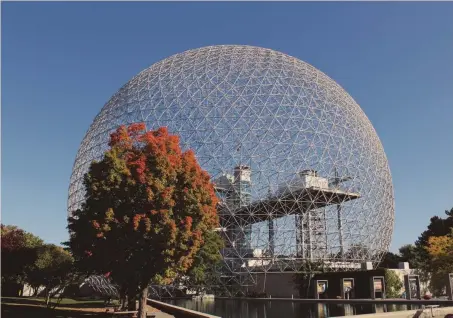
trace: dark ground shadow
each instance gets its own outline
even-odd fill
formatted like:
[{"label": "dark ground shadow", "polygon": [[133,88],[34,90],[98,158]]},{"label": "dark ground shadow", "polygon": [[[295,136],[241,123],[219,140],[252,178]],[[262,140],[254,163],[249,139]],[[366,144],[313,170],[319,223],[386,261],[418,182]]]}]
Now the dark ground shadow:
[{"label": "dark ground shadow", "polygon": [[2,304],[1,309],[1,317],[4,318],[66,318],[95,317],[111,317],[111,315],[104,313],[98,313],[76,312],[67,310],[55,309],[51,309],[40,307],[33,306],[25,304],[23,305],[14,305]]}]

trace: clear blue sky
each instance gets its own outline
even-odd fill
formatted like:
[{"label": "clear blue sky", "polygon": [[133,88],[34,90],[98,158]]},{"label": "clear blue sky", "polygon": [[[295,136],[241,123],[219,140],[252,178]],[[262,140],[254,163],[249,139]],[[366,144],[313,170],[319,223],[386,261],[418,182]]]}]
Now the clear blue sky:
[{"label": "clear blue sky", "polygon": [[396,221],[391,251],[404,244],[412,243],[427,225],[431,216],[440,215],[453,206],[453,3],[302,3],[168,3],[136,2],[94,3],[85,2],[51,3],[2,2],[2,223],[18,225],[52,243],[59,243],[67,239],[66,220],[67,189],[73,163],[80,142],[94,117],[114,92],[138,72],[169,55],[193,48],[216,44],[249,44],[278,50],[304,60],[326,73],[344,87],[361,106],[375,127],[387,153],[394,181],[396,202]]}]

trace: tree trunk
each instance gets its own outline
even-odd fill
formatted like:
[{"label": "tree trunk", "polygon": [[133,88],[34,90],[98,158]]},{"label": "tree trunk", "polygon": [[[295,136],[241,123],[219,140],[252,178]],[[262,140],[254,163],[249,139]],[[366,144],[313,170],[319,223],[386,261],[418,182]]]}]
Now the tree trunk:
[{"label": "tree trunk", "polygon": [[120,304],[120,310],[124,310],[127,309],[127,286],[123,285],[120,288],[119,292]]},{"label": "tree trunk", "polygon": [[[314,276],[315,275],[311,274],[308,277],[307,288],[306,292],[307,298],[313,298],[314,296],[315,295],[311,295],[311,286],[312,280]],[[316,293],[317,291],[317,286],[313,287],[316,288]]]},{"label": "tree trunk", "polygon": [[46,289],[46,307],[49,307],[50,306],[50,302],[51,294],[49,289],[47,287]]},{"label": "tree trunk", "polygon": [[146,283],[146,287],[141,289],[139,303],[139,308],[137,318],[146,318],[147,312],[147,304],[148,288]]},{"label": "tree trunk", "polygon": [[120,304],[120,310],[127,310],[127,308],[128,298],[126,293],[124,293],[123,296],[120,301],[121,301]]},{"label": "tree trunk", "polygon": [[133,311],[137,310],[136,305],[136,292],[135,288],[128,287],[128,308],[129,311]]},{"label": "tree trunk", "polygon": [[64,295],[60,294],[57,300],[57,301],[52,308],[53,309],[54,309],[61,303],[63,296]]}]

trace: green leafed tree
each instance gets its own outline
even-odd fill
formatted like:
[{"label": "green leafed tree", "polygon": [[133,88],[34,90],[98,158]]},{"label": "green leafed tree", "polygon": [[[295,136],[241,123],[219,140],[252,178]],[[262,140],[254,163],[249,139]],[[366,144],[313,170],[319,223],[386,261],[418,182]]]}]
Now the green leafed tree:
[{"label": "green leafed tree", "polygon": [[415,253],[417,260],[419,266],[426,267],[430,266],[429,262],[431,259],[427,250],[426,249],[430,237],[440,236],[444,236],[449,234],[453,225],[453,208],[446,212],[445,210],[446,218],[442,218],[438,216],[435,216],[430,219],[430,223],[425,231],[420,235],[418,239],[415,243]]},{"label": "green leafed tree", "polygon": [[34,262],[27,267],[26,271],[27,281],[35,290],[41,286],[45,287],[46,303],[49,306],[51,297],[60,292],[69,284],[74,274],[73,265],[73,257],[61,247],[51,244],[46,244],[35,249],[36,256]]},{"label": "green leafed tree", "polygon": [[433,236],[428,239],[428,245],[426,249],[430,256],[430,266],[432,274],[431,277],[431,282],[430,286],[433,292],[437,294],[443,294],[447,287],[448,274],[453,272],[453,227],[451,227],[449,234],[441,236]]},{"label": "green leafed tree", "polygon": [[194,288],[198,294],[201,291],[207,286],[215,286],[219,284],[219,273],[217,269],[222,259],[220,252],[224,245],[223,241],[218,233],[213,231],[210,231],[205,234],[203,243],[199,251],[195,254],[193,262],[185,277],[184,282],[189,288]]},{"label": "green leafed tree", "polygon": [[146,132],[144,124],[133,124],[128,127],[122,126],[111,135],[109,147],[101,161],[92,163],[84,179],[86,194],[81,209],[75,211],[69,219],[70,240],[68,244],[79,267],[87,272],[103,274],[108,273],[115,282],[120,285],[123,292],[127,290],[130,299],[139,292],[139,318],[145,317],[147,288],[150,283],[168,284],[184,274],[191,268],[198,253],[208,235],[218,226],[218,218],[216,208],[217,200],[208,173],[199,166],[193,151],[181,151],[178,136],[169,134],[166,128]]},{"label": "green leafed tree", "polygon": [[420,260],[419,259],[416,248],[413,244],[408,244],[400,247],[399,250],[400,262],[408,262],[412,268],[417,268]]},{"label": "green leafed tree", "polygon": [[415,248],[411,251],[410,255],[412,255],[414,260],[413,262],[415,267],[420,269],[421,279],[425,282],[431,281],[430,288],[435,292],[439,292],[439,284],[436,282],[441,282],[445,280],[442,272],[437,265],[437,261],[432,254],[429,253],[430,239],[432,237],[444,237],[450,235],[453,224],[453,207],[449,210],[445,210],[446,217],[435,216],[430,219],[430,223],[427,228],[419,237],[415,244]]},{"label": "green leafed tree", "polygon": [[403,283],[395,272],[391,270],[387,269],[385,271],[385,287],[386,297],[389,298],[400,298],[401,294],[401,290],[403,287]]},{"label": "green leafed tree", "polygon": [[20,296],[23,286],[26,282],[26,275],[25,270],[35,259],[35,249],[43,244],[43,241],[38,237],[21,229],[16,226],[6,225],[1,224],[1,270],[2,292],[3,295],[14,296]]},{"label": "green leafed tree", "polygon": [[387,268],[397,268],[398,264],[401,260],[401,257],[398,255],[391,252],[386,252],[383,256],[381,261],[378,266],[378,267]]},{"label": "green leafed tree", "polygon": [[423,248],[428,245],[428,241],[430,237],[435,236],[442,236],[450,234],[451,230],[453,227],[453,208],[449,209],[451,210],[446,210],[445,213],[446,217],[444,218],[437,216],[432,217],[429,224],[427,229],[421,234],[415,244],[417,248],[418,247],[423,246]]}]

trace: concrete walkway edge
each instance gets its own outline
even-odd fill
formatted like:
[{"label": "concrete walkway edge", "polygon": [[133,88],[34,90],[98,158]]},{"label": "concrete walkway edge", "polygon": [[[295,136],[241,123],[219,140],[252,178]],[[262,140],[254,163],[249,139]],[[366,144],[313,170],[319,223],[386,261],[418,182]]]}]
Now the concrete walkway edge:
[{"label": "concrete walkway edge", "polygon": [[147,299],[149,305],[160,310],[164,312],[176,316],[174,317],[183,318],[189,317],[200,318],[221,318],[221,317],[208,314],[192,310],[177,306],[151,299]]},{"label": "concrete walkway edge", "polygon": [[295,298],[260,298],[238,297],[215,297],[215,299],[242,300],[270,301],[284,301],[306,303],[322,303],[345,304],[403,304],[426,305],[436,305],[453,306],[453,301],[451,300],[438,299],[424,300],[410,300],[398,298],[399,299],[317,299]]},{"label": "concrete walkway edge", "polygon": [[[386,318],[384,317],[393,318],[407,318],[415,316],[419,310],[423,310],[424,315],[419,316],[422,317],[443,317],[448,314],[453,314],[453,307],[436,307],[434,308],[427,307],[416,310],[398,311],[382,313],[364,314],[360,315],[353,315],[359,318],[374,318],[381,317]],[[344,316],[339,316],[337,317],[329,317],[332,318],[344,318]]]}]

